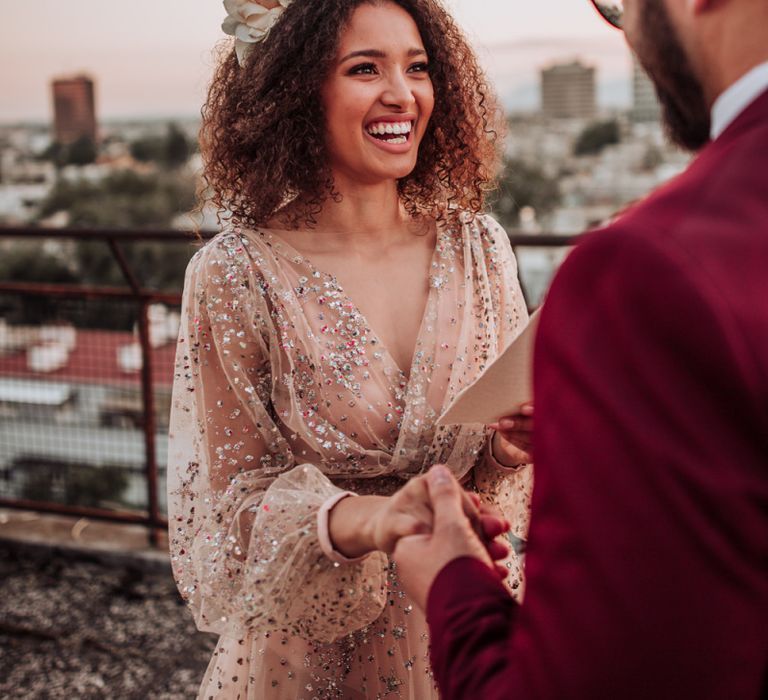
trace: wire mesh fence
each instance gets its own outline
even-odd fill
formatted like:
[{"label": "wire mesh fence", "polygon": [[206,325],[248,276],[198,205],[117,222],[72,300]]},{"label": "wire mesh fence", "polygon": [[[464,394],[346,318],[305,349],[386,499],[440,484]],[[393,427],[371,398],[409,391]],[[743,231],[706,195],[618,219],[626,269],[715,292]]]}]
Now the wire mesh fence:
[{"label": "wire mesh fence", "polygon": [[[143,350],[137,331],[142,305],[125,300],[26,298],[22,301],[45,301],[46,318],[35,315],[40,305],[28,303],[26,324],[13,324],[0,319],[0,496],[100,508],[148,511],[144,430],[146,421],[142,382]],[[174,343],[178,327],[178,309],[157,303],[149,307],[156,463],[164,466],[171,390]],[[0,293],[0,314],[19,305],[20,298]],[[100,316],[125,328],[98,328]],[[164,511],[164,489],[160,489],[160,511]]]},{"label": "wire mesh fence", "polygon": [[[146,524],[153,542],[158,530],[165,527],[167,436],[181,290],[185,265],[195,248],[193,235],[183,232],[47,231],[0,228],[0,505]],[[573,238],[535,235],[512,237],[529,306],[536,306]]]},{"label": "wire mesh fence", "polygon": [[[5,253],[4,275],[0,276],[0,504],[145,523],[153,534],[164,525],[167,442],[176,336],[178,332],[181,283],[186,261],[194,250],[189,234],[169,233],[165,240],[142,241],[139,233],[128,241],[118,241],[107,233],[90,232],[84,240],[61,231],[51,238],[28,236],[13,246],[0,231],[0,261]],[[148,274],[146,267],[164,260],[165,272]],[[115,285],[122,274],[123,286]],[[40,258],[49,261],[40,268]]]}]

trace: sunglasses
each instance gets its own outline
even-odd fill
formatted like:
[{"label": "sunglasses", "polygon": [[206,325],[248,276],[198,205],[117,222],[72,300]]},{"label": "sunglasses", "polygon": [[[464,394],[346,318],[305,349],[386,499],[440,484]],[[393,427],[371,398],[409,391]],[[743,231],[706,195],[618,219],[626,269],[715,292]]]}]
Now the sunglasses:
[{"label": "sunglasses", "polygon": [[592,0],[592,3],[603,18],[614,27],[622,30],[623,16],[623,0]]}]

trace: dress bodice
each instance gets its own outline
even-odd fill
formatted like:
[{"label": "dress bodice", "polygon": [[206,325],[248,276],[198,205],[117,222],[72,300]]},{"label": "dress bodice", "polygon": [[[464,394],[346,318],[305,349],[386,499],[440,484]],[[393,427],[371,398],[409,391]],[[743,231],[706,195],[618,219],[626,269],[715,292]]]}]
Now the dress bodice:
[{"label": "dress bodice", "polygon": [[[338,643],[374,623],[392,627],[392,619],[381,617],[393,588],[386,555],[374,552],[358,563],[339,567],[323,554],[318,542],[316,516],[325,500],[342,490],[389,495],[407,478],[441,461],[503,509],[518,535],[526,531],[530,474],[500,473],[484,460],[487,431],[483,425],[435,427],[441,410],[526,326],[527,312],[518,281],[515,259],[505,232],[489,217],[466,217],[457,223],[440,225],[427,279],[428,295],[409,373],[403,373],[358,308],[336,279],[288,244],[279,231],[228,229],[209,242],[191,259],[185,281],[170,429],[168,478],[170,546],[175,579],[200,629],[217,632],[241,645],[256,635],[284,634],[297,649],[305,643]],[[399,599],[404,621],[410,614],[407,603]],[[520,579],[517,568],[509,583],[514,590]]]}]

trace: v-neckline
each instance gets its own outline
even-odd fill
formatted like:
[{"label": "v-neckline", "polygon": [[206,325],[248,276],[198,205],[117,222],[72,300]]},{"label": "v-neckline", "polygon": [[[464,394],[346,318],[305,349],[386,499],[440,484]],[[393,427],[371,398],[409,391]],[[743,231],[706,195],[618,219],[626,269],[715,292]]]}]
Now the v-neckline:
[{"label": "v-neckline", "polygon": [[414,367],[425,330],[426,322],[432,302],[435,287],[430,283],[431,272],[439,254],[442,230],[439,221],[436,221],[434,249],[431,253],[427,276],[427,296],[423,310],[407,374],[400,366],[390,351],[388,345],[374,328],[356,302],[346,291],[336,276],[317,266],[310,257],[298,250],[278,234],[281,230],[277,229],[263,228],[254,229],[258,234],[269,239],[273,248],[279,252],[281,245],[290,255],[294,263],[297,256],[311,271],[319,274],[332,282],[336,290],[355,313],[378,344],[381,352],[385,354],[391,364],[405,380],[407,394],[414,372]]}]

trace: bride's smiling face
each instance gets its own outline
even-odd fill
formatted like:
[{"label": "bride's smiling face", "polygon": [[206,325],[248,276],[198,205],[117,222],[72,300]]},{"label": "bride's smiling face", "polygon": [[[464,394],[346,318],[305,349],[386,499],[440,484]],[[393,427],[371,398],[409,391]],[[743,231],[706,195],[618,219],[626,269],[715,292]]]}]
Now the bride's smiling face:
[{"label": "bride's smiling face", "polygon": [[341,34],[335,61],[323,88],[322,97],[325,111],[328,155],[332,172],[366,184],[405,177],[415,168],[419,146],[427,128],[434,104],[433,86],[429,74],[429,60],[416,24],[410,15],[399,6],[386,1],[374,3],[364,3],[355,9]]}]

